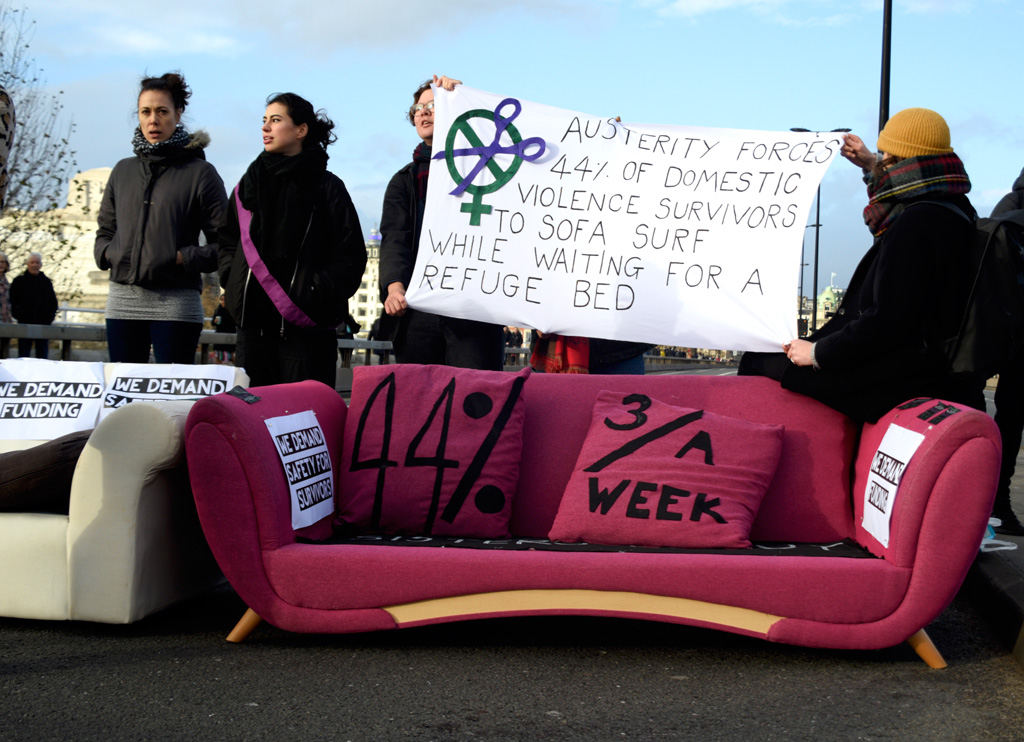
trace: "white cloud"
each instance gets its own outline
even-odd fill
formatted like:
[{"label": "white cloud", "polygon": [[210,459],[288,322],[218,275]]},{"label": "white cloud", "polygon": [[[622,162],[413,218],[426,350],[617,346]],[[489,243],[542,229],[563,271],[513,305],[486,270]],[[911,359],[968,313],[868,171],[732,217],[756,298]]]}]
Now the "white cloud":
[{"label": "white cloud", "polygon": [[141,51],[190,52],[200,51],[219,56],[232,56],[245,49],[265,46],[277,55],[308,50],[309,46],[326,52],[339,46],[379,49],[420,44],[428,55],[431,40],[442,29],[458,31],[471,25],[487,27],[488,21],[496,21],[493,30],[480,40],[492,46],[507,26],[497,24],[500,19],[521,16],[536,24],[538,18],[554,18],[585,11],[591,19],[618,0],[603,0],[596,3],[583,0],[514,0],[501,4],[482,4],[475,0],[445,0],[433,3],[410,3],[406,0],[378,0],[368,3],[297,4],[278,0],[225,0],[217,3],[182,0],[153,17],[142,14],[120,0],[30,0],[30,14],[51,26],[64,25],[76,48],[96,52],[135,54]]}]

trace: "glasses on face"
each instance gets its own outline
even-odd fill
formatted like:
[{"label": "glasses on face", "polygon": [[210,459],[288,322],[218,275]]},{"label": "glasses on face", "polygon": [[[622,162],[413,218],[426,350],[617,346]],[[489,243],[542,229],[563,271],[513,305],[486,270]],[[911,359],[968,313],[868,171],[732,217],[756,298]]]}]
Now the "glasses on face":
[{"label": "glasses on face", "polygon": [[434,108],[434,101],[430,101],[425,103],[418,103],[412,106],[410,110],[413,116],[421,115],[426,112],[433,112]]}]

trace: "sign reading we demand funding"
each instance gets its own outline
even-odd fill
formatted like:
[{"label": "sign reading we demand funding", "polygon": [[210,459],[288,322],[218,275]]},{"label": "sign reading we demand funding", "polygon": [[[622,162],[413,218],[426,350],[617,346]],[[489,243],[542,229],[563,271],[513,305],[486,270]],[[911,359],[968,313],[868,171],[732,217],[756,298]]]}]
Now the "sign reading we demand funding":
[{"label": "sign reading we demand funding", "polygon": [[612,118],[590,116],[459,86],[452,92],[436,89],[435,127],[426,210],[413,278],[406,294],[411,307],[446,315],[534,328],[544,332],[684,346],[773,351],[797,335],[794,300],[807,215],[819,182],[841,147],[840,135],[624,124]]}]

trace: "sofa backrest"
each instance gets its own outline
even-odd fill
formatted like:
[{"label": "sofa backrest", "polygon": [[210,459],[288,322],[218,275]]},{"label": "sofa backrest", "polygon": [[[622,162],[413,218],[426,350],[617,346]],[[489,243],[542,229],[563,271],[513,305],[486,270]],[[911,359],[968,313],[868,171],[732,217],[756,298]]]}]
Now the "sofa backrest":
[{"label": "sofa backrest", "polygon": [[753,422],[785,425],[782,457],[754,524],[750,538],[760,541],[801,542],[826,542],[854,536],[851,490],[851,468],[860,426],[849,418],[808,397],[782,390],[777,382],[759,377],[683,375],[634,376],[604,376],[532,374],[523,393],[526,406],[521,472],[514,501],[511,529],[514,536],[546,538],[589,426],[595,398],[602,389],[625,393],[641,393],[670,405],[706,410]]}]

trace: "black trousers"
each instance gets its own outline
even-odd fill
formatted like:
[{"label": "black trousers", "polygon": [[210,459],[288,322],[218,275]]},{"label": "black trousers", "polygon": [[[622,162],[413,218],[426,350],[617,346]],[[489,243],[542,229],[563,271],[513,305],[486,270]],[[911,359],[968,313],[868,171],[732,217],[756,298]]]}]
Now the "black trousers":
[{"label": "black trousers", "polygon": [[262,386],[308,380],[318,380],[336,389],[337,362],[338,354],[336,331],[332,329],[306,331],[282,337],[279,331],[267,331],[239,328],[237,332],[237,342],[236,365],[243,367],[250,378],[250,386]]},{"label": "black trousers", "polygon": [[997,490],[995,510],[1011,509],[1010,496],[1010,483],[1015,470],[1016,461],[1021,445],[1024,428],[1024,353],[1018,353],[999,374],[999,379],[995,395],[995,404],[996,408],[995,421],[1000,431],[1002,442],[1002,458],[999,482]]},{"label": "black trousers", "polygon": [[394,344],[397,363],[433,364],[484,370],[503,370],[505,345],[503,326],[455,318],[410,309],[409,317],[403,317]]}]

